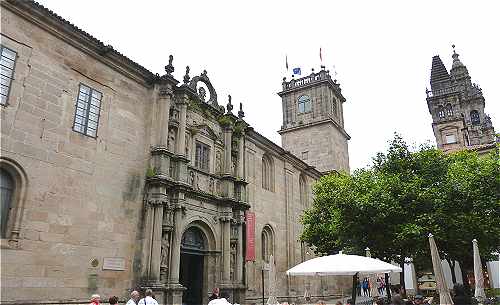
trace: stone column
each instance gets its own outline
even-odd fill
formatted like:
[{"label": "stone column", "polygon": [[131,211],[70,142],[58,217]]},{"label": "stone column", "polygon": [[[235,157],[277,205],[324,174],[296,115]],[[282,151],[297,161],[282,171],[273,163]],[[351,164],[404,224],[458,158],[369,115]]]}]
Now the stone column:
[{"label": "stone column", "polygon": [[158,146],[166,147],[167,143],[168,133],[169,113],[173,91],[171,84],[164,84],[160,86],[159,90],[157,103],[158,107],[158,113],[157,111],[158,119],[158,124],[157,137],[155,140],[155,145]]},{"label": "stone column", "polygon": [[245,144],[244,146],[245,136],[243,132],[242,133],[239,140],[238,147],[238,164],[237,162],[238,168],[237,170],[238,178],[243,179],[244,179],[244,156],[245,158],[244,150]]},{"label": "stone column", "polygon": [[224,174],[228,175],[232,175],[231,167],[231,163],[232,137],[232,132],[233,130],[232,126],[227,126],[224,129]]},{"label": "stone column", "polygon": [[236,274],[235,278],[238,284],[242,284],[243,282],[243,265],[245,257],[244,258],[243,247],[243,226],[241,222],[238,225],[238,235],[237,252],[236,259],[237,257],[236,266]]},{"label": "stone column", "polygon": [[141,269],[141,278],[145,279],[149,278],[151,245],[152,245],[153,225],[154,211],[154,207],[147,203],[146,206],[145,218],[144,229],[144,237],[142,250]]},{"label": "stone column", "polygon": [[159,282],[160,280],[161,251],[162,231],[163,209],[163,205],[159,204],[154,206],[153,226],[152,239],[151,255],[150,274],[149,279],[155,282]]},{"label": "stone column", "polygon": [[223,254],[223,266],[222,279],[223,283],[228,284],[230,283],[230,255],[231,257],[230,248],[230,218],[228,217],[223,217],[221,218],[222,224],[222,230],[223,242],[222,246]]},{"label": "stone column", "polygon": [[180,202],[178,202],[174,213],[174,226],[172,242],[171,249],[172,252],[170,274],[170,282],[174,284],[179,283],[180,259],[180,251],[182,235],[182,229],[181,225],[182,217],[182,211],[181,207]]},{"label": "stone column", "polygon": [[187,105],[187,96],[182,97],[182,102],[178,103],[179,105],[180,110],[179,117],[179,123],[177,140],[176,153],[179,155],[185,156],[185,141],[186,127]]}]

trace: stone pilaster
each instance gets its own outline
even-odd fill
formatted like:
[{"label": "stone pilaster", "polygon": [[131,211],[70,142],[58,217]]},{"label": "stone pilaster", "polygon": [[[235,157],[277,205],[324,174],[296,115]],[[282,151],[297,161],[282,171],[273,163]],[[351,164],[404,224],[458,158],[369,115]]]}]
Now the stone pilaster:
[{"label": "stone pilaster", "polygon": [[145,231],[142,256],[142,266],[141,275],[145,283],[160,283],[161,244],[162,240],[163,205],[168,204],[168,199],[165,193],[162,193],[162,188],[158,188],[153,185],[148,196],[145,225]]},{"label": "stone pilaster", "polygon": [[179,159],[178,166],[178,176],[180,180],[187,181],[187,163],[189,163],[189,158],[185,155],[186,141],[186,136],[187,114],[187,97],[188,96],[184,95],[179,104],[180,111],[179,116],[179,123],[177,139],[176,152],[177,156],[183,156]]},{"label": "stone pilaster", "polygon": [[174,224],[172,242],[171,248],[172,248],[171,260],[170,277],[169,282],[173,284],[179,284],[180,259],[180,253],[182,234],[182,229],[181,225],[182,219],[182,211],[181,204],[184,200],[184,194],[179,192],[179,197],[180,197],[177,201],[175,208],[174,217]]},{"label": "stone pilaster", "polygon": [[231,178],[235,175],[232,169],[232,155],[231,157],[232,149],[232,140],[233,126],[225,126],[223,131],[224,133],[224,160],[223,177],[222,181],[223,185],[223,195],[228,198],[234,198],[234,178]]},{"label": "stone pilaster", "polygon": [[222,280],[223,284],[230,284],[230,259],[231,255],[230,250],[230,222],[231,218],[227,216],[222,216],[220,219],[222,227],[222,240],[223,238],[222,247],[223,269],[222,276]]},{"label": "stone pilaster", "polygon": [[244,261],[243,244],[243,227],[241,222],[239,223],[238,224],[238,234],[237,249],[236,274],[235,279],[238,284],[243,284],[243,265]]},{"label": "stone pilaster", "polygon": [[245,136],[243,132],[242,133],[239,139],[238,145],[238,149],[237,176],[240,179],[244,179],[245,175],[244,174],[244,154],[245,140]]},{"label": "stone pilaster", "polygon": [[232,136],[233,130],[232,126],[225,126],[224,129],[224,174],[227,175],[232,175],[232,173],[231,166],[232,168],[231,160],[232,140]]},{"label": "stone pilaster", "polygon": [[155,146],[167,147],[168,129],[168,125],[170,113],[170,109],[173,93],[173,89],[171,84],[167,83],[168,84],[161,84],[158,92],[157,109],[156,113],[157,117],[157,132],[157,136],[155,140]]}]

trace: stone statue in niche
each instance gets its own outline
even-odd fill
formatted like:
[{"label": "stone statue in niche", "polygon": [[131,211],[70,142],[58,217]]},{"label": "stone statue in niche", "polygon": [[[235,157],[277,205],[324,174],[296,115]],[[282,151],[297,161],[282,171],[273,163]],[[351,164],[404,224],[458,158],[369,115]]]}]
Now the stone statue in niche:
[{"label": "stone statue in niche", "polygon": [[237,172],[237,157],[233,156],[232,155],[231,166],[231,171],[235,176],[237,175],[236,170]]},{"label": "stone statue in niche", "polygon": [[185,155],[187,159],[190,159],[190,137],[189,133],[186,133],[185,140]]},{"label": "stone statue in niche", "polygon": [[199,87],[198,92],[198,94],[201,100],[204,102],[206,101],[206,92],[205,88],[201,87]]},{"label": "stone statue in niche", "polygon": [[189,174],[189,184],[194,187],[195,181],[195,175],[193,171],[190,171]]},{"label": "stone statue in niche", "polygon": [[216,195],[221,196],[222,196],[222,187],[220,181],[217,181],[216,184]]},{"label": "stone statue in niche", "polygon": [[176,133],[176,131],[172,128],[170,128],[168,133],[167,146],[168,150],[172,152],[175,152]]},{"label": "stone statue in niche", "polygon": [[169,235],[168,233],[164,233],[163,236],[161,243],[161,266],[168,266],[169,242]]},{"label": "stone statue in niche", "polygon": [[212,194],[214,193],[215,183],[214,178],[210,178],[209,183],[209,193]]},{"label": "stone statue in niche", "polygon": [[222,171],[222,166],[221,153],[220,151],[216,151],[216,173],[221,173]]}]

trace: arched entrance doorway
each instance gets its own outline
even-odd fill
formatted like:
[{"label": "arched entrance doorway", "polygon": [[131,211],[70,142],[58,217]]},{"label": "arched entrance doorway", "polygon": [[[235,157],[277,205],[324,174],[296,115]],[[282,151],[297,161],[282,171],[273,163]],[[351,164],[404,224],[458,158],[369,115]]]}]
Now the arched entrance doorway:
[{"label": "arched entrance doorway", "polygon": [[205,235],[198,227],[192,226],[185,231],[182,237],[181,246],[180,275],[180,282],[186,289],[183,294],[182,304],[195,305],[203,304],[203,289],[204,270],[205,256],[207,253],[207,241]]}]

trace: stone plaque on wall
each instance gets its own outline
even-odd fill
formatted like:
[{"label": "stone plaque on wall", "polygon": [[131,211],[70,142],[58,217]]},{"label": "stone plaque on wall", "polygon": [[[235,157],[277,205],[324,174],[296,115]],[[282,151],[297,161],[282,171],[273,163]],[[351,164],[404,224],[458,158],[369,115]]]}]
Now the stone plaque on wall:
[{"label": "stone plaque on wall", "polygon": [[102,269],[105,270],[124,271],[125,269],[125,260],[124,258],[116,257],[105,257],[103,261],[103,265]]}]

